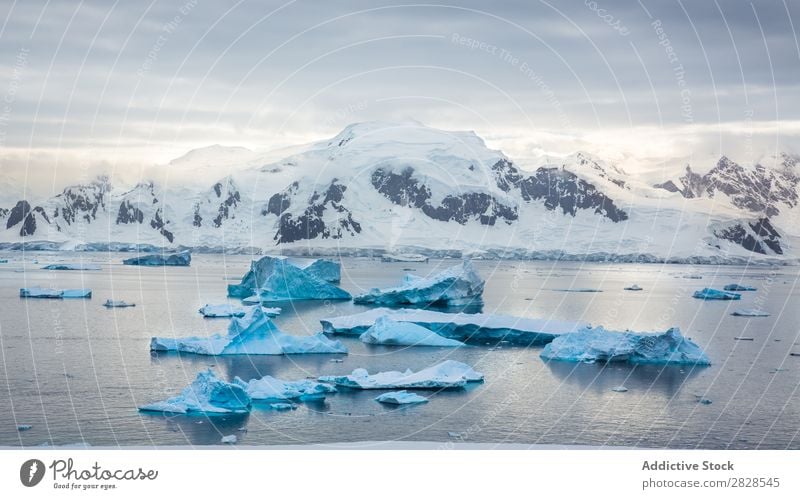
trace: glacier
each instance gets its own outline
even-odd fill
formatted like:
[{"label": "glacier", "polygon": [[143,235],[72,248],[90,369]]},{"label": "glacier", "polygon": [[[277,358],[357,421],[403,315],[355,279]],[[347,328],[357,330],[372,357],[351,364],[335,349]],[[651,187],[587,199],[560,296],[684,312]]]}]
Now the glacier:
[{"label": "glacier", "polygon": [[444,337],[468,343],[484,343],[507,341],[512,344],[529,346],[546,344],[558,336],[576,332],[590,325],[585,322],[526,318],[502,315],[484,314],[446,313],[428,310],[375,308],[358,314],[321,319],[322,330],[327,334],[360,335],[367,331],[379,319],[384,316],[394,321],[412,323],[431,330]]},{"label": "glacier", "polygon": [[682,336],[678,328],[672,328],[662,333],[642,333],[609,331],[601,327],[583,329],[576,333],[560,336],[545,346],[539,356],[546,360],[556,360],[576,362],[627,362],[633,364],[681,364],[710,365],[710,360],[697,344]]},{"label": "glacier", "polygon": [[194,381],[177,396],[162,401],[140,406],[139,410],[145,412],[158,412],[168,414],[215,414],[248,413],[251,409],[251,399],[243,388],[235,384],[228,383],[218,378],[211,369],[198,373]]},{"label": "glacier", "polygon": [[287,381],[268,376],[257,379],[251,379],[248,383],[236,376],[233,383],[244,389],[253,400],[276,401],[283,401],[298,400],[302,401],[323,400],[328,394],[337,392],[336,388],[332,385],[307,379],[296,381]]},{"label": "glacier", "polygon": [[695,292],[692,297],[705,300],[737,300],[741,299],[741,295],[737,293],[722,291],[710,288],[706,288]]},{"label": "glacier", "polygon": [[260,306],[249,307],[244,317],[232,318],[227,334],[217,334],[206,337],[194,337],[176,338],[152,337],[150,347],[152,351],[169,351],[209,355],[269,355],[347,353],[347,350],[341,342],[331,340],[321,333],[311,336],[294,336],[286,334],[275,325]]},{"label": "glacier", "polygon": [[349,375],[320,376],[319,381],[353,389],[428,389],[451,388],[464,388],[467,383],[483,381],[484,375],[465,364],[454,360],[446,360],[436,365],[422,370],[415,373],[409,369],[404,372],[394,371],[381,372],[371,375],[363,368],[356,369]]},{"label": "glacier", "polygon": [[44,270],[63,270],[86,271],[94,271],[101,270],[100,266],[95,264],[73,263],[59,263],[57,264],[50,264],[41,268]]},{"label": "glacier", "polygon": [[360,336],[360,340],[365,343],[387,345],[455,347],[465,345],[461,342],[441,336],[427,328],[408,322],[401,322],[393,320],[385,315],[378,318],[372,326]]},{"label": "glacier", "polygon": [[33,288],[20,288],[20,297],[25,298],[43,298],[50,299],[73,298],[92,298],[92,289],[66,289],[62,290],[47,288],[31,287]]},{"label": "glacier", "polygon": [[353,299],[356,304],[370,304],[386,306],[420,305],[453,306],[468,304],[480,300],[482,295],[485,282],[477,273],[471,261],[465,260],[462,264],[451,267],[431,277],[422,277],[406,274],[402,284],[398,287],[382,289],[374,289]]},{"label": "glacier", "polygon": [[150,266],[190,266],[191,260],[191,254],[188,250],[182,252],[169,254],[157,253],[144,255],[123,260],[123,265]]},{"label": "glacier", "polygon": [[427,403],[428,399],[417,394],[404,390],[384,393],[375,398],[376,401],[381,403],[395,405]]},{"label": "glacier", "polygon": [[722,288],[726,291],[755,291],[758,290],[754,287],[745,285],[735,284],[728,284]]},{"label": "glacier", "polygon": [[241,284],[228,284],[228,296],[236,298],[248,298],[254,295],[261,303],[268,302],[300,300],[347,300],[352,297],[349,293],[321,278],[312,272],[298,267],[288,259],[271,257],[267,256],[251,263],[251,268],[242,279]]}]

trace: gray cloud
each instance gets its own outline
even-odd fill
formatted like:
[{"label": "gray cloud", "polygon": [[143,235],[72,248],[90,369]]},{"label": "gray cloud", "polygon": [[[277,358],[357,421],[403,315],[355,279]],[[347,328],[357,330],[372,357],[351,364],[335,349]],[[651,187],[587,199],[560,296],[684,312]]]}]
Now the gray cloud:
[{"label": "gray cloud", "polygon": [[[624,157],[643,157],[645,153],[609,134],[660,138],[674,147],[663,156],[679,157],[740,144],[739,134],[754,135],[749,148],[797,150],[795,122],[800,121],[800,51],[792,23],[800,24],[800,4],[786,0],[697,2],[641,0],[459,2],[424,6],[391,1],[271,2],[188,0],[113,3],[96,0],[80,2],[6,2],[0,9],[0,92],[14,93],[0,124],[2,148],[18,162],[33,153],[62,157],[65,169],[75,156],[133,165],[167,160],[191,148],[214,143],[268,148],[330,135],[349,122],[370,119],[414,118],[445,129],[474,129],[508,151],[525,157],[540,149],[563,153],[578,146]],[[20,51],[28,51],[24,67],[15,67]]]}]

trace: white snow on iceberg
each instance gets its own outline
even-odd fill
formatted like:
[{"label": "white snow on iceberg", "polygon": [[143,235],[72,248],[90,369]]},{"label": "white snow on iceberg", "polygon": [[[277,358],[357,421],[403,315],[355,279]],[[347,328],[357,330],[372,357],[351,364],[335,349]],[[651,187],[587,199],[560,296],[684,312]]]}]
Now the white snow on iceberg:
[{"label": "white snow on iceberg", "polygon": [[259,306],[249,308],[243,317],[231,319],[227,334],[217,334],[206,337],[167,338],[159,337],[152,337],[150,349],[154,351],[173,351],[206,355],[235,355],[239,354],[262,355],[348,353],[342,342],[329,340],[323,333],[311,336],[294,336],[286,334],[277,327]]},{"label": "white snow on iceberg", "polygon": [[401,391],[383,393],[374,399],[378,402],[387,404],[398,405],[427,403],[428,399],[417,394],[403,390]]},{"label": "white snow on iceberg", "polygon": [[173,414],[213,414],[246,413],[251,410],[251,399],[242,387],[220,380],[211,369],[199,373],[194,381],[177,396],[161,401],[139,407],[139,411]]},{"label": "white snow on iceberg", "polygon": [[354,389],[422,389],[459,388],[463,387],[469,382],[478,382],[484,379],[483,374],[476,371],[466,364],[452,360],[446,360],[434,366],[415,372],[408,370],[404,372],[394,371],[380,372],[371,376],[364,368],[355,369],[350,375],[338,376],[323,376],[319,378],[320,381]]},{"label": "white snow on iceberg", "polygon": [[559,360],[577,362],[628,362],[632,364],[685,364],[710,365],[710,360],[697,344],[682,336],[678,328],[672,328],[662,333],[641,333],[609,331],[601,327],[584,329],[576,333],[560,336],[545,346],[540,355],[544,360]]},{"label": "white snow on iceberg", "polygon": [[327,394],[336,392],[336,388],[332,385],[311,380],[287,381],[268,376],[257,379],[253,379],[247,382],[236,376],[233,383],[243,388],[253,400],[280,401],[297,400],[304,401],[324,399]]},{"label": "white snow on iceberg", "polygon": [[367,293],[355,297],[354,302],[361,304],[372,304],[386,306],[421,305],[454,306],[467,304],[480,299],[484,286],[484,281],[477,273],[471,261],[465,260],[462,264],[451,267],[431,277],[422,277],[406,274],[402,284],[398,287],[382,289],[372,289]]},{"label": "white snow on iceberg", "polygon": [[526,345],[543,345],[563,334],[574,333],[590,325],[580,321],[567,321],[525,318],[511,316],[487,314],[467,314],[463,313],[453,314],[426,310],[377,308],[358,314],[322,319],[321,322],[324,332],[329,334],[360,335],[369,329],[380,317],[385,316],[394,321],[412,323],[431,330],[444,337],[468,343],[480,343],[506,341],[513,344]]},{"label": "white snow on iceberg", "polygon": [[360,340],[365,343],[371,344],[417,346],[430,346],[451,347],[464,346],[462,342],[441,336],[427,328],[408,322],[400,322],[392,320],[389,316],[384,315],[378,318],[372,327],[360,336]]},{"label": "white snow on iceberg", "polygon": [[329,283],[312,272],[301,268],[292,263],[289,259],[271,257],[267,256],[251,263],[251,268],[244,276],[241,283],[228,285],[228,295],[237,298],[247,298],[255,295],[261,303],[267,302],[301,300],[349,299],[351,295],[342,289]]}]

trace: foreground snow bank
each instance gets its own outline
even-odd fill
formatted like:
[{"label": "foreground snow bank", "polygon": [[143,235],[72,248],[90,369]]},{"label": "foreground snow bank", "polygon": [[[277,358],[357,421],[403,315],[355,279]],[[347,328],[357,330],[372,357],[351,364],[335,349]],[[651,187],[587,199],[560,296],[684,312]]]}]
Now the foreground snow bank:
[{"label": "foreground snow bank", "polygon": [[365,343],[371,344],[417,346],[430,346],[453,347],[465,345],[461,342],[441,336],[427,328],[408,322],[400,322],[392,320],[389,316],[384,315],[377,319],[373,326],[361,335],[360,340]]},{"label": "foreground snow bank", "polygon": [[[288,259],[267,256],[251,263],[251,268],[242,279],[241,284],[228,284],[228,295],[237,298],[247,298],[253,295],[261,302],[300,300],[351,299],[350,294],[315,274],[312,265],[307,270],[299,267]],[[339,266],[334,261],[329,264]],[[320,265],[324,269],[328,265]]]},{"label": "foreground snow bank", "polygon": [[724,291],[716,290],[711,288],[706,288],[695,292],[692,297],[707,300],[738,300],[742,297],[739,293],[735,293]]},{"label": "foreground snow bank", "polygon": [[710,360],[698,345],[682,336],[678,328],[672,328],[663,333],[641,333],[609,331],[601,327],[584,329],[577,333],[560,336],[544,347],[540,355],[544,360],[558,360],[578,362],[628,362],[634,364],[685,364],[710,365]]},{"label": "foreground snow bank", "polygon": [[25,298],[43,298],[50,299],[73,298],[92,298],[92,289],[70,289],[60,290],[48,288],[31,287],[33,288],[20,288],[20,297]]},{"label": "foreground snow bank", "polygon": [[373,289],[369,292],[358,296],[354,299],[355,303],[389,306],[416,305],[430,305],[451,306],[467,304],[481,297],[485,282],[477,273],[471,261],[465,261],[461,264],[451,267],[431,277],[425,278],[409,274],[405,276],[403,284],[397,287],[382,289]]},{"label": "foreground snow bank", "polygon": [[304,401],[324,399],[327,394],[336,392],[336,388],[332,385],[311,380],[287,381],[268,376],[257,379],[253,379],[247,382],[236,376],[233,383],[243,388],[253,400],[282,401],[297,400]]},{"label": "foreground snow bank", "polygon": [[480,343],[506,341],[513,344],[528,345],[543,345],[564,334],[574,333],[590,325],[580,321],[564,321],[544,319],[534,319],[492,314],[451,314],[426,310],[377,308],[358,314],[322,319],[321,322],[324,332],[329,334],[360,335],[374,325],[377,320],[384,316],[396,322],[412,323],[431,330],[444,337],[468,343]]},{"label": "foreground snow bank", "polygon": [[154,351],[171,351],[210,355],[235,355],[239,354],[264,355],[327,353],[347,353],[347,349],[338,341],[332,341],[322,333],[312,336],[291,336],[280,330],[270,319],[260,306],[250,307],[242,318],[232,318],[227,334],[217,334],[207,337],[166,338],[152,337],[150,348]]},{"label": "foreground snow bank", "polygon": [[415,373],[410,370],[404,372],[394,371],[382,372],[372,375],[362,368],[354,370],[350,375],[338,376],[322,376],[318,380],[339,386],[357,389],[400,389],[413,388],[420,389],[459,388],[463,387],[469,382],[475,382],[484,380],[484,375],[474,370],[466,364],[452,360],[447,360],[438,364]]},{"label": "foreground snow bank", "polygon": [[161,401],[139,407],[139,411],[152,412],[158,412],[170,414],[212,414],[245,413],[249,412],[251,408],[251,398],[242,387],[224,381],[217,378],[213,371],[211,369],[199,373],[194,381],[177,396]]},{"label": "foreground snow bank", "polygon": [[123,265],[154,266],[189,266],[191,262],[191,253],[187,251],[170,254],[157,253],[144,255],[123,260]]}]

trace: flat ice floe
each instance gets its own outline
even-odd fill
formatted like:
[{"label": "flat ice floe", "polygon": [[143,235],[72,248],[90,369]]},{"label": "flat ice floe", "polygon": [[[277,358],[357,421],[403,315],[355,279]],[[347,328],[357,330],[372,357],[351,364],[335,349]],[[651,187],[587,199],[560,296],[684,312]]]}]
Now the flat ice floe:
[{"label": "flat ice floe", "polygon": [[228,383],[216,377],[213,370],[209,369],[199,373],[194,381],[177,396],[161,401],[139,407],[139,411],[152,412],[157,412],[169,414],[213,414],[246,413],[251,410],[251,398],[242,387],[235,384]]},{"label": "flat ice floe", "polygon": [[465,261],[461,264],[451,267],[431,277],[421,277],[406,273],[402,284],[397,287],[381,289],[376,288],[354,298],[354,303],[371,304],[386,306],[425,305],[453,306],[467,304],[481,298],[485,282],[477,273],[471,261]]},{"label": "flat ice floe", "polygon": [[755,291],[758,290],[754,287],[745,285],[735,284],[728,284],[722,288],[726,291]]},{"label": "flat ice floe", "polygon": [[755,309],[736,309],[731,315],[735,316],[752,317],[768,317],[770,314],[767,312]]},{"label": "flat ice floe", "polygon": [[40,298],[51,299],[74,298],[92,298],[92,289],[68,289],[62,290],[47,288],[31,287],[33,288],[20,288],[20,297],[27,298]]},{"label": "flat ice floe", "polygon": [[392,320],[389,316],[384,315],[378,318],[374,324],[359,337],[362,342],[370,344],[416,346],[428,346],[451,347],[464,346],[462,342],[444,337],[422,326],[409,322],[400,322]]},{"label": "flat ice floe", "polygon": [[706,288],[695,292],[692,297],[705,300],[738,300],[742,297],[739,293],[735,293],[726,291],[722,291],[710,288]]},{"label": "flat ice floe", "polygon": [[320,376],[319,381],[333,384],[338,386],[356,389],[422,389],[455,388],[461,388],[470,382],[483,381],[484,375],[476,371],[466,364],[452,360],[446,360],[434,366],[415,372],[409,369],[404,372],[395,371],[379,372],[371,376],[366,369],[360,368],[353,371],[350,375],[336,376]]},{"label": "flat ice floe", "polygon": [[95,264],[81,263],[59,263],[57,264],[52,264],[42,267],[43,270],[60,270],[83,271],[94,271],[101,270],[100,266]]},{"label": "flat ice floe", "polygon": [[309,270],[303,269],[297,266],[288,259],[267,256],[251,263],[251,268],[244,276],[241,283],[228,285],[228,296],[238,298],[248,298],[249,302],[254,300],[261,303],[282,301],[303,300],[350,299],[351,295],[342,289],[330,283]]},{"label": "flat ice floe", "polygon": [[333,385],[312,380],[286,381],[269,376],[265,376],[259,379],[253,379],[247,382],[238,377],[234,379],[233,383],[243,388],[253,400],[279,401],[301,400],[299,401],[323,400],[327,394],[338,391]]},{"label": "flat ice floe", "polygon": [[581,321],[568,321],[524,318],[511,316],[487,314],[467,314],[463,313],[451,314],[426,310],[377,308],[358,314],[322,319],[321,322],[324,332],[329,334],[360,335],[369,329],[380,317],[385,316],[394,321],[411,323],[427,328],[444,337],[468,343],[482,343],[504,341],[514,344],[525,345],[543,345],[564,334],[573,333],[590,325]]},{"label": "flat ice floe", "polygon": [[191,253],[187,251],[177,253],[167,254],[158,253],[148,254],[123,260],[123,265],[148,266],[190,266],[191,260]]},{"label": "flat ice floe", "polygon": [[243,317],[231,319],[227,334],[217,334],[206,337],[167,338],[152,337],[150,348],[154,351],[170,351],[209,355],[265,355],[348,353],[342,342],[329,340],[323,333],[311,336],[292,336],[281,331],[270,319],[259,306],[249,308]]},{"label": "flat ice floe", "polygon": [[683,364],[710,365],[710,360],[698,345],[682,336],[678,328],[672,328],[662,333],[642,333],[609,331],[601,327],[584,329],[576,333],[560,336],[544,347],[540,355],[544,360],[557,360],[577,362],[627,362],[633,364]]},{"label": "flat ice floe", "polygon": [[209,318],[218,318],[241,317],[245,316],[246,310],[244,307],[227,304],[206,304],[197,311],[204,317]]},{"label": "flat ice floe", "polygon": [[131,303],[121,300],[117,300],[107,299],[102,305],[108,308],[122,308],[135,307],[135,303]]},{"label": "flat ice floe", "polygon": [[428,399],[417,394],[403,390],[401,391],[389,392],[382,394],[375,398],[376,401],[381,403],[395,405],[427,403]]}]

